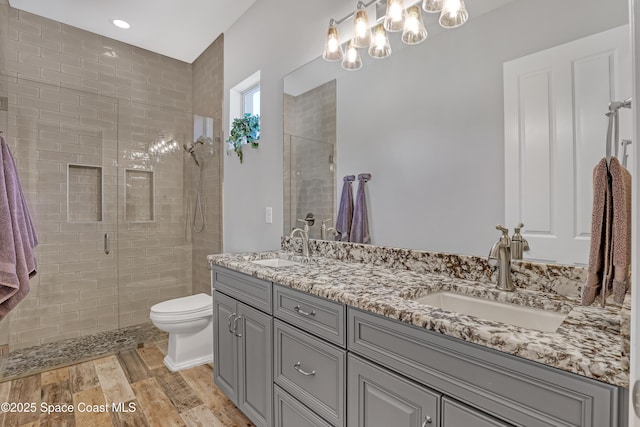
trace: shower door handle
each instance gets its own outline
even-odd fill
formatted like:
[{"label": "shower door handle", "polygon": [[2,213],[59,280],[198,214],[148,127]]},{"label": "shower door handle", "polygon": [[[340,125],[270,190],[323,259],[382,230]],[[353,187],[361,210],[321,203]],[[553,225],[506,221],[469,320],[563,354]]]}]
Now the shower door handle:
[{"label": "shower door handle", "polygon": [[107,256],[110,252],[110,237],[109,233],[105,233],[104,236],[104,251]]}]

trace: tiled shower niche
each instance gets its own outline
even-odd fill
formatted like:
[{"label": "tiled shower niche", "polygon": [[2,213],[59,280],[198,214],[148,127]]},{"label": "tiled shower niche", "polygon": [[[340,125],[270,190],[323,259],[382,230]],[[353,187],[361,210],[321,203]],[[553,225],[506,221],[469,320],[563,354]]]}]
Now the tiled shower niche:
[{"label": "tiled shower niche", "polygon": [[69,164],[67,177],[68,193],[68,222],[97,222],[102,221],[102,198],[103,194],[102,185],[102,168],[97,166]]},{"label": "tiled shower niche", "polygon": [[129,222],[150,222],[154,220],[154,178],[153,171],[125,169],[125,220]]}]

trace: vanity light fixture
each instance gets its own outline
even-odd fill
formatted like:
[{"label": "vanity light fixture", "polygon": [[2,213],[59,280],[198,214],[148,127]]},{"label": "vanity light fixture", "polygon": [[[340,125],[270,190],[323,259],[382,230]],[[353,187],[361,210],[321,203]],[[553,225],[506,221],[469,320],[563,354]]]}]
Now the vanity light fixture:
[{"label": "vanity light fixture", "polygon": [[404,7],[403,0],[387,0],[386,14],[384,20],[384,26],[387,31],[394,32],[403,30],[405,22],[405,11]]},{"label": "vanity light fixture", "polygon": [[[330,19],[322,57],[328,61],[342,61],[342,67],[349,70],[356,70],[362,67],[360,55],[357,49],[368,47],[368,52],[371,57],[379,59],[388,57],[391,53],[391,48],[387,32],[402,31],[402,41],[409,45],[420,43],[426,39],[428,34],[424,24],[421,8],[416,4],[420,0],[408,0],[410,6],[404,9],[404,0],[372,0],[365,2],[359,0],[355,11],[339,20]],[[469,17],[463,0],[422,0],[422,9],[429,13],[440,13],[439,24],[445,28],[454,28],[464,24]],[[354,30],[352,39],[347,43],[347,58],[343,50],[338,32],[338,25],[350,18],[354,18]],[[378,22],[370,31],[366,8],[378,3],[385,8],[386,13],[383,22],[381,17]]]},{"label": "vanity light fixture", "polygon": [[371,30],[365,4],[360,1],[357,5],[357,9],[354,16],[354,35],[352,39],[353,45],[357,48],[363,48],[368,47],[371,43]]},{"label": "vanity light fixture", "polygon": [[443,7],[443,0],[424,0],[422,4],[422,7],[425,12],[430,13],[440,13]]},{"label": "vanity light fixture", "polygon": [[329,23],[329,27],[327,33],[323,54],[323,58],[328,61],[338,61],[342,59],[344,55],[339,39],[339,35],[337,25],[339,24],[332,18]]},{"label": "vanity light fixture", "polygon": [[362,66],[362,62],[358,48],[354,44],[352,39],[349,43],[342,62],[342,67],[346,70],[354,71],[360,69]]},{"label": "vanity light fixture", "polygon": [[127,22],[123,20],[119,19],[113,19],[112,22],[112,24],[121,29],[128,29],[130,28],[130,24]]},{"label": "vanity light fixture", "polygon": [[422,14],[418,5],[413,5],[408,8],[406,12],[405,23],[402,37],[402,41],[406,44],[411,45],[420,43],[426,39],[428,34],[423,22]]},{"label": "vanity light fixture", "polygon": [[463,0],[444,0],[443,6],[439,22],[442,27],[447,28],[455,28],[465,23],[469,17]]}]

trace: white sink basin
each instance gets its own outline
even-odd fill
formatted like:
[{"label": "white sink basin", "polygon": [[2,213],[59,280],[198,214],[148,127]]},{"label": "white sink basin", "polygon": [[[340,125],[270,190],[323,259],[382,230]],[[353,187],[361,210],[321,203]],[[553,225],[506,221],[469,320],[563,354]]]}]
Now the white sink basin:
[{"label": "white sink basin", "polygon": [[276,268],[289,267],[289,266],[300,265],[300,263],[280,258],[272,258],[268,259],[256,260],[250,261],[259,265]]},{"label": "white sink basin", "polygon": [[560,312],[538,309],[517,305],[487,300],[445,291],[433,293],[416,299],[414,301],[442,309],[476,317],[545,332],[554,332],[569,314]]}]

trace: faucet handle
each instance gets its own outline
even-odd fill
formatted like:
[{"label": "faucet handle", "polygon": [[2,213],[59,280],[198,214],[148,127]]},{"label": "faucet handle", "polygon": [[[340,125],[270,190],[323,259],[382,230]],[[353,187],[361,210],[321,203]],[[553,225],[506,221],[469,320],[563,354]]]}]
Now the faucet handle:
[{"label": "faucet handle", "polygon": [[524,225],[522,222],[520,223],[516,226],[514,228],[514,233],[519,233],[520,231],[524,226]]},{"label": "faucet handle", "polygon": [[509,232],[508,228],[503,227],[502,225],[498,224],[497,226],[496,224],[496,229],[501,231],[503,234],[504,235],[508,236],[508,232]]}]

